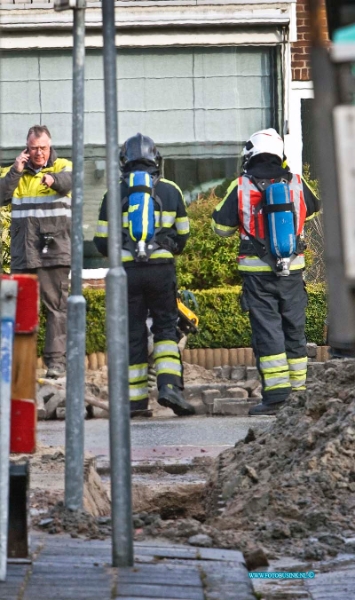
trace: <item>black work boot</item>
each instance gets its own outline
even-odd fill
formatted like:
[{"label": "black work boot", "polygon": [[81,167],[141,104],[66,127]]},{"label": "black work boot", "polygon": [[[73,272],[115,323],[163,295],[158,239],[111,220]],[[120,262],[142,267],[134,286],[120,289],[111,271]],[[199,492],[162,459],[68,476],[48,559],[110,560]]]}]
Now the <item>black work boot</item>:
[{"label": "black work boot", "polygon": [[285,403],[285,401],[283,401],[283,402],[271,404],[267,404],[261,403],[254,406],[250,408],[248,414],[251,416],[261,416],[265,415],[269,416],[276,415],[279,410]]},{"label": "black work boot", "polygon": [[130,419],[138,417],[150,418],[153,414],[153,411],[148,408],[148,399],[142,399],[144,400],[132,401],[130,403]]},{"label": "black work boot", "polygon": [[138,417],[151,418],[153,415],[153,411],[149,409],[144,409],[146,410],[138,410],[130,411],[130,418],[132,419]]},{"label": "black work boot", "polygon": [[181,416],[190,416],[196,413],[194,407],[185,400],[180,389],[176,386],[169,384],[159,387],[158,402],[159,404],[166,407],[171,408],[176,415]]}]

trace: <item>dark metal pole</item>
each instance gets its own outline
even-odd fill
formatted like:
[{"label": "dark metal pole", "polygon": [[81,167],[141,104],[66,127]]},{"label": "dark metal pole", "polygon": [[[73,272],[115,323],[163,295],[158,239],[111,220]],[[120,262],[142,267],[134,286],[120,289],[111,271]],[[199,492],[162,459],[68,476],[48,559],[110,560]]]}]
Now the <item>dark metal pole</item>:
[{"label": "dark metal pole", "polygon": [[323,22],[324,15],[322,3],[318,0],[308,0],[310,16],[312,47],[311,53],[312,75],[314,86],[314,114],[316,137],[316,147],[320,176],[321,197],[323,206],[323,216],[325,235],[325,254],[328,290],[328,311],[329,341],[330,345],[345,352],[354,348],[355,340],[355,314],[354,297],[345,274],[341,224],[340,217],[339,188],[336,164],[333,113],[335,107],[339,102],[339,96],[336,78],[335,66],[331,63],[328,50],[324,44],[325,40]]},{"label": "dark metal pole", "polygon": [[121,258],[121,202],[119,180],[117,101],[115,27],[114,0],[102,0],[104,48],[105,117],[106,129],[106,161],[108,201],[109,247],[109,269],[106,279],[106,322],[108,353],[108,374],[110,417],[110,443],[112,522],[112,566],[124,567],[133,565],[133,540],[131,482],[130,423],[128,376],[128,327],[127,304],[127,281]]},{"label": "dark metal pole", "polygon": [[65,506],[72,510],[82,509],[83,503],[84,471],[84,423],[85,357],[86,302],[82,294],[83,240],[83,231],[82,227],[84,168],[84,74],[85,52],[85,4],[84,0],[74,10],[73,86],[73,120],[72,129],[73,179],[72,202],[72,233],[71,294],[68,301],[67,336],[67,375],[66,398],[66,451],[65,474]]}]

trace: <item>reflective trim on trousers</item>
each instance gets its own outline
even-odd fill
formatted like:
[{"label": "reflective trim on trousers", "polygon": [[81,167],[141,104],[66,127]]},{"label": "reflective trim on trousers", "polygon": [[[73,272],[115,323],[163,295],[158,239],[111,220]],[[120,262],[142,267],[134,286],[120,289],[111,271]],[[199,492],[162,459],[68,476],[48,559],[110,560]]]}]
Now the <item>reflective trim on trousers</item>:
[{"label": "reflective trim on trousers", "polygon": [[297,389],[305,389],[305,386],[307,374],[307,369],[308,357],[302,357],[300,358],[292,359],[288,359],[290,379],[292,388]]},{"label": "reflective trim on trousers", "polygon": [[281,353],[276,355],[263,356],[259,358],[259,366],[264,382],[264,391],[281,387],[290,387],[289,376],[289,369],[287,361],[286,353]]},{"label": "reflective trim on trousers", "polygon": [[282,369],[284,366],[288,371],[288,365],[286,353],[282,353],[280,354],[260,357],[259,362],[261,371],[263,372],[270,369]]},{"label": "reflective trim on trousers", "polygon": [[292,359],[288,359],[288,363],[290,371],[292,371],[307,370],[308,358],[306,357],[300,357],[302,358]]},{"label": "reflective trim on trousers", "polygon": [[157,376],[164,374],[168,374],[175,375],[181,378],[182,372],[182,366],[179,360],[170,359],[169,360],[162,358],[157,359],[155,363]]},{"label": "reflective trim on trousers", "polygon": [[129,397],[130,401],[139,400],[140,400],[144,399],[148,397],[148,385],[142,382],[143,383],[129,385]]},{"label": "reflective trim on trousers", "polygon": [[291,371],[289,372],[290,376],[290,380],[292,387],[297,388],[304,386],[306,382],[307,370],[304,370],[295,372]]},{"label": "reflective trim on trousers", "polygon": [[155,359],[163,357],[163,356],[168,357],[172,356],[180,358],[180,353],[176,342],[169,340],[164,341],[160,341],[154,344],[154,357]]},{"label": "reflective trim on trousers", "polygon": [[129,382],[131,383],[136,382],[140,382],[146,380],[148,372],[148,363],[144,363],[142,364],[129,366]]},{"label": "reflective trim on trousers", "polygon": [[282,383],[275,385],[264,385],[264,388],[263,388],[265,392],[267,391],[279,389],[291,389],[291,385],[288,381],[288,383]]},{"label": "reflective trim on trousers", "polygon": [[96,228],[96,234],[94,234],[98,237],[107,237],[108,235],[108,222],[106,221],[98,221]]}]

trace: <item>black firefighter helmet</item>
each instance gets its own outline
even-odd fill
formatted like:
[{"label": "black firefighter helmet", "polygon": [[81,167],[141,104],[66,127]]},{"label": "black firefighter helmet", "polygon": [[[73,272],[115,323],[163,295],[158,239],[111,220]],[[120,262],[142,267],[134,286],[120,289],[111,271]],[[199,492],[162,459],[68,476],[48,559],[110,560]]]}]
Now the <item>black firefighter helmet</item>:
[{"label": "black firefighter helmet", "polygon": [[127,139],[124,143],[121,149],[119,159],[120,157],[120,164],[123,169],[129,164],[137,162],[142,162],[155,165],[156,167],[160,168],[161,162],[161,156],[154,142],[151,138],[140,133],[137,134]]}]

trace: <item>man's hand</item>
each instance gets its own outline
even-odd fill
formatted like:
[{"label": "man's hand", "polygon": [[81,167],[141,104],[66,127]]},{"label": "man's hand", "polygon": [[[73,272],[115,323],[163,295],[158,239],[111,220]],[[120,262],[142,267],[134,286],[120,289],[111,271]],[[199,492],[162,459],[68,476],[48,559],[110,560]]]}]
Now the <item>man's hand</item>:
[{"label": "man's hand", "polygon": [[42,177],[41,182],[41,183],[47,187],[52,187],[52,186],[54,182],[54,178],[49,174],[46,174]]},{"label": "man's hand", "polygon": [[14,165],[15,168],[17,172],[22,173],[29,159],[29,154],[27,149],[26,149],[21,152],[21,153],[16,159]]}]

